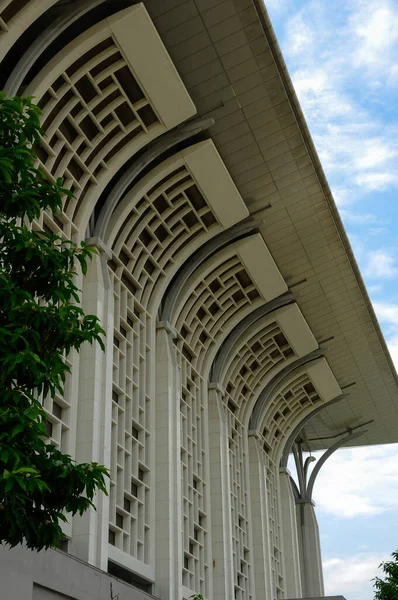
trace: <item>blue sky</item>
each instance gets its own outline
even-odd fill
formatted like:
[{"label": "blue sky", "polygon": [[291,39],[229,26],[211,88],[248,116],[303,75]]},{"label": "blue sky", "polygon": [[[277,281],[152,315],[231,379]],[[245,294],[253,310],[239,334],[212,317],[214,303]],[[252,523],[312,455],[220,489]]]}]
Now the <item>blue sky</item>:
[{"label": "blue sky", "polygon": [[[264,0],[303,110],[364,278],[394,361],[398,365],[398,188],[398,0]],[[325,571],[326,593],[346,595],[347,600],[373,600],[371,578],[376,574],[378,564],[398,547],[398,446],[340,450],[326,464],[315,489]]]}]

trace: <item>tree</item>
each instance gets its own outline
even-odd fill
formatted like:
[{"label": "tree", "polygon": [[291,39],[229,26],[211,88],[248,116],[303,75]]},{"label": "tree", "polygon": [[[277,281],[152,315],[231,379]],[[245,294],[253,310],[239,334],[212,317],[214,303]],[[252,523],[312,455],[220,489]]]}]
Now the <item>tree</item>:
[{"label": "tree", "polygon": [[0,542],[12,547],[23,542],[29,548],[38,550],[56,545],[62,537],[61,523],[66,521],[66,513],[83,514],[93,503],[94,494],[99,490],[106,493],[107,468],[97,464],[75,464],[70,456],[62,453],[50,442],[46,430],[46,414],[39,399],[62,391],[68,367],[64,359],[72,349],[79,350],[84,342],[103,344],[101,337],[103,332],[95,315],[85,315],[80,305],[76,280],[77,266],[85,275],[88,261],[95,250],[82,243],[78,245],[56,234],[35,230],[31,223],[45,210],[55,212],[61,208],[63,198],[72,194],[63,188],[61,180],[51,181],[35,167],[37,157],[31,145],[38,144],[43,133],[40,127],[40,109],[34,105],[31,98],[8,98],[1,92],[0,97]]},{"label": "tree", "polygon": [[385,575],[384,580],[378,577],[374,578],[375,600],[398,600],[398,551],[392,553],[393,560],[381,563],[380,567]]}]

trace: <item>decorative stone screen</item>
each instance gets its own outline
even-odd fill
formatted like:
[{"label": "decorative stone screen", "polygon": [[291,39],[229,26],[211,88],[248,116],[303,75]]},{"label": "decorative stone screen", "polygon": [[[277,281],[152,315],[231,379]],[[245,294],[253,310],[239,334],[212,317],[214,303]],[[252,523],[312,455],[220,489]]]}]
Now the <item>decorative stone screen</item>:
[{"label": "decorative stone screen", "polygon": [[228,434],[230,482],[231,490],[232,522],[235,597],[239,600],[247,599],[253,596],[250,588],[253,559],[250,549],[250,508],[247,440],[248,432],[243,422],[248,401],[256,395],[259,383],[275,366],[285,361],[287,357],[294,354],[278,324],[274,321],[255,334],[235,353],[223,382],[226,392],[223,399],[227,416]]},{"label": "decorative stone screen", "polygon": [[[196,593],[207,594],[207,573],[209,568],[207,531],[208,459],[205,450],[205,439],[207,427],[207,383],[203,378],[203,361],[209,349],[215,342],[235,313],[247,306],[256,305],[261,301],[260,295],[239,257],[235,255],[227,259],[216,267],[198,283],[186,302],[178,318],[176,326],[178,334],[176,341],[178,363],[181,375],[181,441],[182,503],[184,507],[183,526],[183,584]],[[245,524],[242,520],[240,539],[245,544]],[[234,471],[241,467],[234,463],[230,468]],[[241,461],[241,456],[236,456],[236,462]],[[242,514],[241,510],[237,506],[237,513]],[[245,586],[242,575],[241,584]]]},{"label": "decorative stone screen", "polygon": [[[151,386],[154,379],[154,366],[152,362],[154,314],[150,313],[150,300],[155,289],[178,263],[178,255],[200,235],[215,234],[221,227],[191,175],[184,165],[173,169],[133,203],[113,243],[113,258],[109,263],[115,303],[112,444],[112,483],[110,509],[110,543],[145,563],[149,562],[150,513],[152,476],[151,438],[153,434],[153,394]],[[204,589],[208,581],[206,557],[206,522],[207,506],[204,491],[205,481],[204,446],[202,425],[205,421],[201,399],[198,394],[200,379],[190,363],[182,355],[181,364],[184,380],[181,402],[181,427],[185,434],[185,447],[190,447],[189,454],[181,455],[184,474],[184,513],[189,522],[185,529],[184,580],[190,589]]]},{"label": "decorative stone screen", "polygon": [[222,383],[235,408],[239,411],[239,415],[243,415],[249,398],[253,398],[260,382],[268,372],[294,354],[293,350],[290,346],[278,323],[274,321],[260,331],[255,333],[246,343],[235,352]]},{"label": "decorative stone screen", "polygon": [[142,138],[141,146],[145,143],[149,129],[159,121],[151,104],[140,87],[113,39],[108,37],[85,53],[58,76],[38,103],[43,112],[43,127],[47,135],[36,149],[40,162],[40,168],[54,178],[63,177],[65,188],[73,190],[74,199],[65,201],[62,220],[72,220],[83,201],[97,185],[99,179],[107,170],[110,162],[116,154],[135,138]]},{"label": "decorative stone screen", "polygon": [[214,234],[220,227],[213,213],[186,167],[182,166],[173,170],[154,186],[135,203],[125,220],[114,243],[114,248],[126,268],[125,273],[129,279],[132,290],[138,300],[147,306],[154,287],[158,280],[166,275],[168,270],[174,266],[179,252],[199,236],[210,232]]},{"label": "decorative stone screen", "polygon": [[113,383],[112,408],[110,521],[109,542],[130,555],[145,563],[149,562],[150,500],[152,474],[151,443],[153,412],[151,390],[149,382],[151,370],[151,336],[150,317],[118,274],[111,272],[114,296]]}]

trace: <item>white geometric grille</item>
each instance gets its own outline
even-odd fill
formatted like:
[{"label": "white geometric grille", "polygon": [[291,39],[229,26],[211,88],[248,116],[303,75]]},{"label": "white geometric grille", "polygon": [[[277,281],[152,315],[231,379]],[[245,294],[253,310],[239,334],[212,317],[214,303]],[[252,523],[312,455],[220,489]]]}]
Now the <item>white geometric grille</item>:
[{"label": "white geometric grille", "polygon": [[134,138],[145,138],[152,125],[159,122],[154,110],[135,79],[113,39],[109,37],[92,48],[75,61],[57,78],[38,103],[43,112],[43,127],[47,134],[40,146],[35,148],[39,158],[39,168],[54,178],[64,177],[64,187],[73,191],[74,200],[66,199],[63,210],[66,218],[71,220],[85,198],[98,183],[99,178],[107,169],[114,156]]},{"label": "white geometric grille", "polygon": [[204,382],[186,358],[178,353],[179,365],[181,369],[180,421],[181,437],[181,467],[183,522],[182,540],[183,546],[183,568],[182,573],[183,585],[203,595],[208,597],[208,586],[209,570],[207,546],[208,542],[208,532],[207,521],[208,511],[206,490],[207,476],[205,430],[203,425],[207,420],[206,410],[203,401],[202,391]]},{"label": "white geometric grille", "polygon": [[[261,297],[238,256],[233,256],[218,266],[199,283],[191,293],[178,318],[176,325],[178,336],[175,341],[181,374],[181,460],[184,515],[183,528],[183,584],[196,593],[198,589],[206,596],[208,563],[207,544],[207,511],[206,502],[208,475],[206,466],[207,460],[204,441],[207,427],[207,409],[206,402],[207,382],[201,377],[203,361],[209,349],[226,327],[230,318],[245,306],[256,305]],[[245,541],[244,525],[242,521],[242,544]],[[201,544],[196,544],[195,535],[200,539]]]},{"label": "white geometric grille", "polygon": [[126,268],[126,272],[137,299],[147,307],[150,295],[158,279],[165,276],[169,267],[177,263],[178,253],[201,234],[221,228],[215,217],[185,166],[172,171],[146,193],[132,208],[121,227],[113,245],[115,251]]},{"label": "white geometric grille", "polygon": [[[77,377],[77,373],[71,367],[78,364],[78,354],[73,350],[64,360],[71,370],[70,374],[66,371],[65,375],[64,392],[62,396],[57,391],[53,397],[49,396],[41,398],[43,406],[47,414],[47,419],[45,424],[47,433],[50,437],[49,441],[63,452],[70,454],[75,458],[75,448],[71,441],[70,431],[75,425],[72,421],[72,412],[76,407],[76,397],[72,390],[72,380]],[[58,226],[53,216],[45,212],[41,212],[39,217],[32,222],[32,231],[43,231],[59,235],[63,240],[67,239],[67,235]],[[74,278],[75,285],[79,286],[79,279],[77,275]]]},{"label": "white geometric grille", "polygon": [[286,386],[271,400],[267,406],[262,419],[264,426],[262,432],[264,439],[264,449],[269,455],[273,462],[277,462],[281,444],[288,434],[290,427],[290,423],[296,419],[301,412],[308,412],[308,409],[318,404],[321,400],[314,386],[306,373],[303,373]]},{"label": "white geometric grille", "polygon": [[284,578],[282,562],[282,545],[278,482],[279,456],[280,449],[291,427],[290,425],[301,412],[307,412],[310,407],[318,404],[321,400],[307,374],[304,373],[283,388],[269,404],[263,417],[262,444],[267,475],[268,527],[270,539],[272,575],[274,600],[284,599]]},{"label": "white geometric grille", "polygon": [[150,453],[153,412],[150,391],[151,356],[150,325],[150,317],[137,301],[118,275],[110,270],[114,294],[113,390],[112,398],[111,471],[109,543],[145,563],[149,563],[150,507],[152,457]]},{"label": "white geometric grille", "polygon": [[242,419],[248,399],[255,397],[256,391],[262,380],[268,373],[272,369],[289,357],[294,356],[294,352],[280,328],[277,322],[272,322],[260,331],[252,335],[249,340],[236,351],[221,384],[225,389],[240,417]]},{"label": "white geometric grille", "polygon": [[[130,210],[113,244],[113,256],[109,264],[112,274],[115,298],[114,388],[112,442],[112,482],[110,510],[110,542],[140,560],[149,562],[149,515],[151,464],[149,453],[151,429],[152,399],[150,388],[153,379],[151,330],[150,297],[156,285],[178,262],[178,254],[200,234],[206,235],[220,226],[185,166],[172,171],[140,198]],[[205,575],[208,566],[205,562],[205,501],[198,490],[186,489],[184,508],[191,514],[190,529],[186,531],[186,552],[195,549],[195,554],[186,557],[184,562],[200,562],[200,572],[195,570],[195,585],[201,585],[203,590],[208,579]],[[133,434],[124,436],[123,432],[131,426],[126,422],[128,411],[123,405],[123,399],[139,409],[139,418],[132,421]],[[196,474],[190,477],[200,488],[201,466],[199,458],[186,460],[187,468]],[[188,423],[196,409],[188,399],[185,409]],[[134,493],[138,490],[138,499],[131,493],[129,476],[133,478]],[[130,504],[131,517],[123,509],[126,498]],[[195,449],[200,447],[200,440],[195,440]],[[134,449],[130,454],[130,443]],[[194,524],[193,509],[196,515]]]},{"label": "white geometric grille", "polygon": [[249,523],[250,519],[249,510],[247,456],[246,446],[248,433],[242,422],[244,418],[247,402],[254,397],[262,380],[270,370],[294,353],[276,321],[272,322],[260,331],[251,336],[249,340],[235,353],[222,384],[225,388],[226,393],[223,399],[227,416],[229,440],[229,458],[233,536],[233,548],[235,597],[239,600],[251,598],[250,580],[253,558],[250,551],[250,532]]},{"label": "white geometric grille", "polygon": [[[49,441],[61,451],[70,454],[74,454],[74,450],[71,446],[70,436],[71,420],[71,412],[72,408],[71,403],[73,397],[71,391],[72,375],[68,372],[65,377],[64,392],[62,397],[57,390],[54,396],[48,395],[42,401],[43,407],[48,415],[45,423],[46,431],[50,437]],[[72,363],[69,359],[65,359],[65,363],[71,369]]]},{"label": "white geometric grille", "polygon": [[250,521],[249,508],[249,497],[248,492],[249,486],[247,462],[247,433],[243,425],[234,413],[231,401],[226,407],[228,430],[229,462],[231,502],[232,538],[232,547],[234,566],[234,596],[236,600],[247,600],[253,596],[250,583],[252,557],[250,555],[250,534],[249,525]]},{"label": "white geometric grille", "polygon": [[197,370],[201,371],[201,366],[209,348],[215,341],[216,336],[222,334],[226,324],[233,315],[245,306],[256,305],[261,296],[238,256],[232,256],[217,267],[197,285],[186,302],[177,320],[176,328],[181,334],[178,344],[181,352],[190,360]]}]

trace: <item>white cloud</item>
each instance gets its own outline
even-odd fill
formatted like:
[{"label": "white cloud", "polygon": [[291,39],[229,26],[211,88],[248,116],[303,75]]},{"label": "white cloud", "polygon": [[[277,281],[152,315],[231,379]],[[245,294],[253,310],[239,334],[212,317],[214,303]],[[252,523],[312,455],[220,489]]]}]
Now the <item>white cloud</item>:
[{"label": "white cloud", "polygon": [[398,304],[391,303],[380,301],[374,301],[373,305],[377,318],[384,327],[388,349],[396,368],[398,369]]},{"label": "white cloud", "polygon": [[380,322],[385,324],[389,326],[393,325],[398,327],[398,304],[388,303],[378,301],[380,302],[373,302],[373,306],[377,316]]},{"label": "white cloud", "polygon": [[273,18],[287,11],[291,6],[291,0],[266,0],[265,4],[267,11]]},{"label": "white cloud", "polygon": [[380,0],[373,1],[369,0],[364,1],[360,0],[355,3],[355,11],[350,20],[350,24],[352,29],[352,33],[356,38],[356,50],[351,59],[359,66],[366,66],[377,71],[380,77],[380,69],[389,71],[393,65],[394,47],[398,39],[398,13],[395,6],[392,3]]},{"label": "white cloud", "polygon": [[[342,208],[340,210],[340,214],[345,223],[360,225],[373,225],[380,224],[384,221],[380,217],[374,214],[368,213],[360,213],[350,210]],[[380,228],[376,228],[379,230],[380,233]]]},{"label": "white cloud", "polygon": [[382,249],[372,251],[368,252],[367,261],[363,270],[364,276],[373,279],[390,279],[396,277],[398,274],[397,258],[387,251]]},{"label": "white cloud", "polygon": [[374,284],[376,285],[371,285],[367,286],[367,290],[370,296],[373,294],[380,294],[383,290],[383,286],[382,286],[378,284]]},{"label": "white cloud", "polygon": [[355,179],[355,180],[359,187],[369,191],[378,191],[385,190],[392,185],[398,185],[398,174],[391,172],[377,172],[373,171],[368,173],[358,174]]},{"label": "white cloud", "polygon": [[381,574],[378,568],[381,562],[389,559],[389,556],[381,553],[361,553],[351,557],[345,558],[331,558],[323,561],[325,584],[325,593],[331,595],[339,595],[344,593],[348,600],[372,600],[374,596],[372,579],[376,576],[380,576]]},{"label": "white cloud", "polygon": [[313,45],[314,40],[313,37],[315,32],[311,28],[305,18],[303,13],[298,13],[290,18],[287,24],[287,34],[289,38],[290,45],[289,43],[288,53],[294,55],[310,49]]},{"label": "white cloud", "polygon": [[[362,196],[377,191],[382,191],[398,186],[398,177],[396,173],[396,159],[398,155],[397,124],[389,120],[388,126],[382,115],[382,100],[388,87],[398,84],[398,10],[396,5],[385,0],[347,0],[345,4],[315,1],[307,1],[295,12],[291,10],[285,24],[285,36],[282,40],[282,48],[287,59],[293,82],[324,167],[339,206],[346,206],[360,200]],[[380,87],[380,91],[375,95],[375,90]],[[377,102],[372,104],[375,97]]]}]

